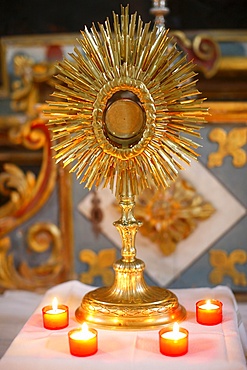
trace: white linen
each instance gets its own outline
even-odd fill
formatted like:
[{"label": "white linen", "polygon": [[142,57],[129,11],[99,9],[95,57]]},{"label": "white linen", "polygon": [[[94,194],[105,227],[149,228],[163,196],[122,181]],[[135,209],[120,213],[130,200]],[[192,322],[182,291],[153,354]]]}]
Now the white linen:
[{"label": "white linen", "polygon": [[[172,291],[178,296],[179,302],[187,309],[187,319],[180,325],[189,331],[189,352],[184,356],[175,358],[163,356],[159,351],[158,333],[159,329],[139,331],[106,330],[98,329],[98,352],[93,356],[82,358],[75,357],[70,354],[67,334],[70,329],[78,327],[74,313],[85,293],[94,288],[76,281],[71,281],[54,287],[47,291],[42,301],[0,361],[0,370],[53,370],[57,368],[61,370],[73,369],[94,370],[127,370],[137,369],[148,370],[152,369],[157,370],[166,368],[170,370],[179,370],[183,369],[198,370],[198,367],[202,370],[239,370],[246,369],[246,363],[240,336],[239,334],[235,300],[231,290],[226,287],[220,286],[215,288],[177,289]],[[43,328],[41,309],[46,305],[50,304],[55,295],[60,303],[68,305],[70,310],[70,322],[69,327],[56,331],[47,330]],[[214,298],[223,302],[223,323],[215,326],[202,326],[197,323],[195,317],[195,301],[206,298]]]},{"label": "white linen", "polygon": [[27,291],[17,290],[8,290],[0,295],[0,359],[8,348],[13,340],[17,335],[23,326],[35,310],[42,299],[44,295],[36,293]]}]

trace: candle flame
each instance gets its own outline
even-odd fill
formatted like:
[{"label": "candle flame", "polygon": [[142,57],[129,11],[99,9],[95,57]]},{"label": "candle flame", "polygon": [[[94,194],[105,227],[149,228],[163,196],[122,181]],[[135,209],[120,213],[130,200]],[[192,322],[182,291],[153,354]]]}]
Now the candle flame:
[{"label": "candle flame", "polygon": [[173,332],[175,337],[178,335],[179,331],[179,325],[176,321],[173,326]]},{"label": "candle flame", "polygon": [[72,330],[71,337],[72,339],[77,340],[81,340],[86,341],[96,337],[96,334],[92,330],[88,328],[88,326],[86,322],[84,322],[79,329]]},{"label": "candle flame", "polygon": [[213,305],[210,299],[206,300],[205,308],[208,309],[208,310],[213,308]]},{"label": "candle flame", "polygon": [[55,296],[52,302],[52,309],[55,311],[57,311],[58,305],[58,301],[56,297]]},{"label": "candle flame", "polygon": [[219,308],[219,305],[215,302],[209,299],[210,300],[206,300],[206,303],[203,305],[199,307],[202,307],[203,309],[210,310]]},{"label": "candle flame", "polygon": [[88,331],[88,326],[86,322],[84,322],[81,326],[81,330],[83,333],[87,333]]}]

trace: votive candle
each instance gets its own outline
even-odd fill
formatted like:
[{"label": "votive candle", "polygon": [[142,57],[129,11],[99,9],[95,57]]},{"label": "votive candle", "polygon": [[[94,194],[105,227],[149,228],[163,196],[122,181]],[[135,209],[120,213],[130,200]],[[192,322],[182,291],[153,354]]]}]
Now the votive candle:
[{"label": "votive candle", "polygon": [[83,323],[81,327],[82,328],[73,329],[68,333],[70,352],[72,355],[80,357],[90,356],[96,353],[98,349],[98,343],[97,332],[95,329],[91,328],[89,329],[87,324]]},{"label": "votive candle", "polygon": [[216,325],[222,322],[222,308],[223,304],[219,301],[214,299],[209,299],[211,300],[201,300],[196,303],[196,319],[199,324],[206,325]]},{"label": "votive candle", "polygon": [[52,305],[49,305],[42,308],[43,324],[45,329],[55,330],[62,329],[68,326],[69,322],[69,311],[68,306],[64,305],[58,305],[58,300],[57,302],[56,296],[53,300]]},{"label": "votive candle", "polygon": [[170,326],[162,329],[159,332],[159,338],[160,352],[165,355],[168,356],[180,356],[185,355],[188,351],[188,332],[187,330],[183,328],[179,328],[179,327],[178,323],[174,323],[173,327]]}]

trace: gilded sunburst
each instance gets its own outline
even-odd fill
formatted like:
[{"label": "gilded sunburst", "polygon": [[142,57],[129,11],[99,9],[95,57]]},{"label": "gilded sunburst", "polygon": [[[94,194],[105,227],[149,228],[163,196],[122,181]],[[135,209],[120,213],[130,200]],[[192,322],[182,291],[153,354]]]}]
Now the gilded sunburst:
[{"label": "gilded sunburst", "polygon": [[99,24],[98,29],[93,23],[90,31],[86,28],[81,33],[82,37],[77,40],[80,47],[76,47],[70,55],[72,59],[66,59],[58,65],[59,73],[57,77],[59,82],[53,95],[57,100],[49,102],[49,126],[53,133],[53,139],[57,142],[54,146],[56,153],[55,158],[66,166],[73,162],[71,169],[90,190],[94,186],[110,187],[117,195],[129,193],[135,195],[147,188],[162,186],[166,188],[171,180],[175,179],[182,168],[180,160],[188,164],[192,158],[197,159],[196,149],[199,145],[187,137],[189,136],[200,137],[198,123],[202,123],[207,110],[202,105],[203,99],[198,98],[199,94],[196,85],[194,65],[183,57],[171,41],[165,28],[158,35],[156,27],[150,29],[150,24],[144,24],[136,14],[129,15],[128,7],[122,9],[120,17],[113,12],[113,25],[108,18],[104,24]]}]

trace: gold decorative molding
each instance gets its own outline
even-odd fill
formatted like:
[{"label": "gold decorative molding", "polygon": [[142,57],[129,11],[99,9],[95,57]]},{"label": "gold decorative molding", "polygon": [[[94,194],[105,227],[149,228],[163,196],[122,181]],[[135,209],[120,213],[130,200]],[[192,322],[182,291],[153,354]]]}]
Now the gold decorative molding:
[{"label": "gold decorative molding", "polygon": [[[246,30],[227,30],[209,29],[204,32],[200,30],[186,31],[183,37],[193,41],[198,35],[200,39],[204,37],[207,39],[212,40],[220,49],[220,44],[231,43],[233,46],[237,44],[246,44],[247,40],[247,34]],[[219,52],[217,63],[217,69],[214,70],[214,72],[210,78],[212,78],[218,75],[223,76],[233,77],[243,76],[247,76],[247,59],[245,55],[223,55]],[[177,32],[175,29],[175,34]],[[178,31],[179,33],[182,31]]]},{"label": "gold decorative molding", "polygon": [[[46,119],[43,115],[44,103],[54,87],[54,80],[53,76],[56,70],[54,56],[62,58],[62,49],[72,41],[71,36],[57,35],[55,44],[50,36],[10,37],[1,39],[1,54],[2,78],[3,86],[0,86],[0,97],[10,99],[10,107],[15,114],[5,115],[0,115],[0,143],[2,147],[0,151],[1,172],[0,177],[0,235],[2,248],[1,253],[2,276],[0,273],[0,283],[1,289],[10,288],[17,289],[21,288],[35,290],[49,286],[74,277],[73,230],[71,186],[71,176],[68,169],[64,169],[60,165],[56,167],[52,157],[51,136],[46,125]],[[54,190],[57,190],[57,206],[59,210],[58,226],[53,225],[53,228],[33,226],[28,232],[27,241],[24,237],[22,225],[27,220],[31,221],[32,217],[39,212],[46,203]],[[20,233],[24,245],[28,242],[27,254],[32,252],[36,257],[44,253],[49,255],[45,264],[30,268],[25,262],[25,256],[16,256],[15,246],[11,244],[12,237],[16,232]],[[7,64],[13,62],[14,69],[10,71]],[[44,55],[44,60],[40,62],[40,55]],[[59,230],[60,236],[55,232],[55,227]],[[48,243],[51,243],[51,248],[47,249]],[[36,60],[38,50],[39,56]]]},{"label": "gold decorative molding", "polygon": [[178,243],[186,238],[193,232],[200,222],[211,217],[215,210],[212,204],[204,199],[188,181],[180,177],[167,189],[157,189],[159,190],[149,189],[145,190],[141,195],[137,197],[135,211],[135,215],[142,223],[140,229],[140,233],[151,240],[158,245],[164,255],[171,255],[175,250]]},{"label": "gold decorative molding", "polygon": [[[0,223],[0,237],[9,232],[15,227],[19,225],[29,218],[42,207],[54,188],[56,179],[56,167],[52,157],[50,146],[50,135],[45,124],[44,120],[37,118],[20,125],[11,127],[7,129],[6,140],[11,144],[22,146],[32,151],[42,149],[42,154],[39,172],[37,178],[30,170],[26,173],[20,168],[12,163],[7,164],[3,164],[4,170],[0,175],[0,193],[6,197],[5,203],[0,206],[0,213],[2,216]],[[4,157],[5,153],[0,153],[0,160],[4,162]],[[12,153],[12,162],[15,157],[14,150]]]},{"label": "gold decorative molding", "polygon": [[20,79],[14,81],[12,85],[11,100],[11,108],[17,112],[25,112],[28,117],[35,117],[37,113],[36,106],[38,103],[43,102],[46,96],[49,95],[46,91],[48,87],[53,89],[55,85],[55,80],[54,76],[56,69],[54,62],[36,62],[30,57],[22,55],[16,55],[13,60],[15,76]]},{"label": "gold decorative molding", "polygon": [[19,167],[14,164],[8,163],[3,164],[3,171],[0,175],[0,194],[9,199],[6,203],[0,207],[0,223],[3,227],[4,223],[7,229],[10,229],[12,224],[14,221],[11,215],[15,213],[21,206],[25,206],[30,200],[32,197],[34,189],[36,185],[36,179],[34,173],[30,171],[24,173]]},{"label": "gold decorative molding", "polygon": [[247,102],[243,101],[217,101],[219,102],[213,101],[206,101],[209,108],[209,115],[207,118],[208,123],[213,124],[222,124],[227,125],[231,124],[240,125],[247,125]]},{"label": "gold decorative molding", "polygon": [[[34,101],[38,98],[38,103],[44,103],[43,87],[48,86],[47,81],[42,81],[44,75],[50,79],[52,70],[55,64],[54,60],[58,60],[62,58],[63,52],[63,48],[69,47],[73,50],[74,41],[78,34],[70,34],[35,35],[13,36],[8,36],[0,38],[0,46],[1,68],[0,73],[1,77],[0,94],[0,98],[5,98],[11,96],[12,88],[15,90],[21,88],[21,80],[24,79],[22,87],[26,86],[26,91],[22,89],[22,93],[16,101],[19,108],[22,100],[24,105],[29,106],[31,113],[34,108],[30,105],[25,103]],[[18,68],[18,73],[21,73],[19,81],[16,81],[12,87],[11,84],[11,78],[8,64],[13,62],[11,55],[18,56],[16,67]],[[33,78],[34,76],[38,86],[31,92],[28,87],[35,82]],[[28,72],[31,72],[31,81],[28,81]],[[38,50],[39,52],[38,60],[34,60]],[[44,55],[44,59],[40,63],[40,55]],[[53,50],[55,55],[49,55]],[[34,91],[38,92],[38,96],[34,94]],[[29,99],[32,95],[35,99]],[[23,57],[24,55],[24,59],[19,59]]]},{"label": "gold decorative molding", "polygon": [[227,156],[232,156],[232,164],[236,167],[240,168],[245,166],[247,162],[247,155],[246,151],[243,147],[247,144],[247,128],[245,127],[239,128],[241,127],[233,128],[228,132],[221,127],[212,129],[209,133],[209,139],[214,142],[218,143],[218,148],[217,152],[210,153],[208,157],[208,167],[211,168],[216,167],[220,167],[223,163],[224,158]]},{"label": "gold decorative molding", "polygon": [[[0,123],[0,137],[6,149],[0,152],[0,160],[3,170],[0,174],[0,192],[1,196],[0,213],[0,241],[1,245],[0,280],[0,289],[23,289],[38,290],[74,277],[73,228],[71,186],[71,176],[68,171],[60,166],[56,168],[50,147],[50,136],[43,118],[37,118],[23,122],[19,116],[11,117],[7,120],[1,116]],[[24,239],[24,233],[20,234],[24,244],[28,243],[27,253],[34,253],[36,257],[44,252],[49,255],[45,263],[35,267],[29,267],[25,260],[25,255],[18,255],[18,264],[16,261],[15,246],[11,244],[11,238],[14,233],[21,229],[21,224],[30,219],[46,204],[57,183],[58,192],[59,226],[36,225],[29,229],[27,239]],[[24,170],[22,166],[30,165],[36,172]],[[52,246],[50,250],[46,249],[50,240]],[[12,161],[6,164],[6,160]]]},{"label": "gold decorative molding", "polygon": [[[0,275],[1,289],[21,289],[34,290],[43,289],[53,285],[61,281],[61,274],[63,274],[62,239],[61,232],[55,224],[41,222],[32,225],[28,230],[24,241],[27,245],[24,255],[18,267],[15,266],[14,247],[11,243],[11,238],[7,236],[0,238]],[[26,261],[27,254],[41,254],[49,251],[49,256],[45,262],[40,264],[36,267],[31,267]]]},{"label": "gold decorative molding", "polygon": [[189,38],[185,33],[181,31],[176,30],[171,32],[179,46],[187,55],[188,60],[193,60],[196,64],[196,69],[202,73],[207,78],[211,78],[217,73],[220,60],[221,56],[220,49],[218,43],[210,36],[205,33],[198,32],[193,38]]},{"label": "gold decorative molding", "polygon": [[247,274],[238,270],[236,265],[243,265],[247,263],[247,252],[242,249],[235,249],[229,254],[223,250],[211,250],[209,253],[210,258],[209,261],[213,269],[210,273],[209,279],[212,284],[222,284],[224,277],[230,277],[233,281],[236,286],[243,286],[243,287],[247,286]]},{"label": "gold decorative molding", "polygon": [[112,269],[112,266],[116,259],[116,251],[113,247],[112,249],[106,249],[100,250],[97,254],[93,251],[89,249],[85,249],[80,252],[79,257],[80,261],[89,265],[88,272],[84,272],[80,274],[80,281],[86,284],[93,284],[95,277],[101,277],[104,285],[108,286],[112,284],[114,280],[114,273]]}]

